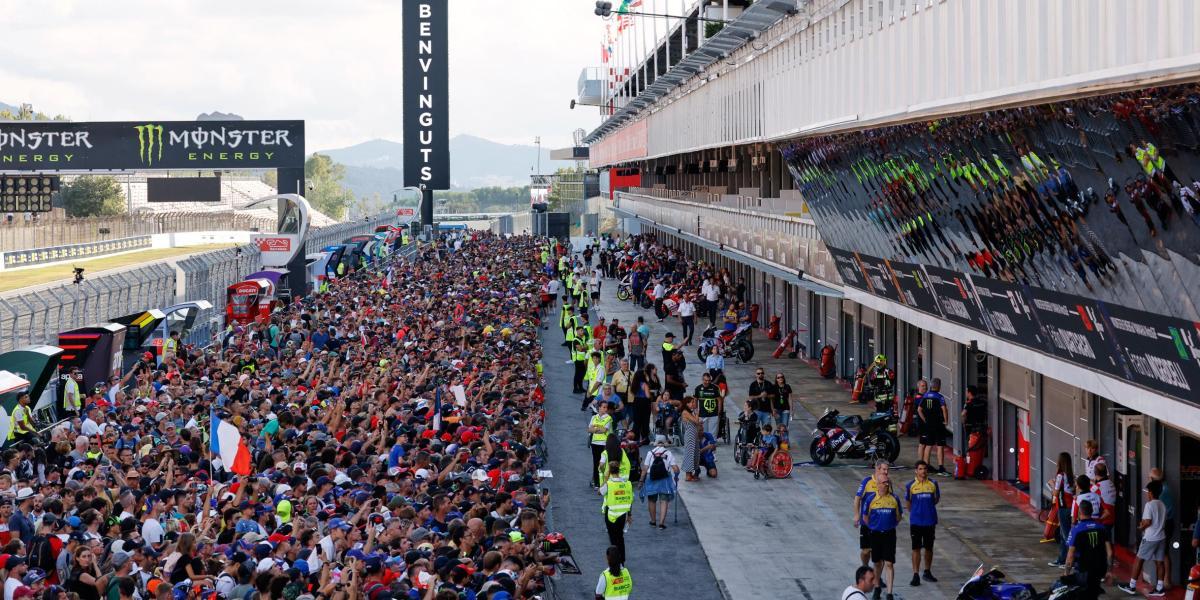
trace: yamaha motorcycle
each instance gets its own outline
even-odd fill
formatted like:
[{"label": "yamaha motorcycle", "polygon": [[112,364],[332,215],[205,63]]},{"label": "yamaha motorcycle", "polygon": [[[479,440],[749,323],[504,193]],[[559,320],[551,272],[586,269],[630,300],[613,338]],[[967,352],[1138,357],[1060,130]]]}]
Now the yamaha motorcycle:
[{"label": "yamaha motorcycle", "polygon": [[1009,583],[1005,581],[1005,575],[997,567],[985,572],[982,564],[961,588],[956,600],[1073,600],[1082,597],[1083,587],[1072,583],[1069,577],[1060,578],[1045,592],[1039,594],[1032,585],[1025,583]]},{"label": "yamaha motorcycle", "polygon": [[873,413],[865,420],[855,415],[846,417],[840,416],[839,410],[827,410],[817,422],[817,428],[813,430],[810,448],[810,456],[815,464],[822,466],[830,465],[835,457],[846,459],[883,459],[893,463],[900,453],[899,439],[896,434],[898,420],[894,412]]}]

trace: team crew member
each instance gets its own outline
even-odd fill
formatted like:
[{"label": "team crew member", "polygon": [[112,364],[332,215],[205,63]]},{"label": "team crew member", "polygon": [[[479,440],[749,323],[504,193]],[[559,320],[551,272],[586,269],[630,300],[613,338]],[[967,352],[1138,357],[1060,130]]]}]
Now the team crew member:
[{"label": "team crew member", "polygon": [[[872,560],[881,580],[889,591],[886,599],[893,600],[895,551],[896,545],[896,529],[902,516],[902,509],[898,498],[892,493],[890,481],[885,480],[878,483],[877,491],[868,505],[866,519],[871,538],[871,552]],[[877,599],[881,597],[881,588],[877,587],[873,596]]]},{"label": "team crew member", "polygon": [[603,499],[602,512],[605,518],[605,522],[610,544],[618,549],[619,564],[625,564],[625,556],[624,529],[627,516],[633,503],[634,495],[632,483],[620,475],[620,462],[610,462],[609,467],[609,476],[604,485],[600,487],[599,492]]},{"label": "team crew member", "polygon": [[[586,393],[584,385],[587,372],[588,363],[587,346],[584,331],[580,326],[576,331],[572,344],[571,358],[574,365],[573,382],[573,393]],[[585,410],[589,399],[585,394],[581,410]]]},{"label": "team crew member", "polygon": [[[1099,453],[1098,443],[1094,439],[1090,439],[1085,442],[1085,474],[1091,482],[1097,479],[1095,470],[1097,465],[1103,464],[1107,464],[1104,456]],[[1094,510],[1098,513],[1099,507],[1093,506]]]},{"label": "team crew member", "polygon": [[1141,576],[1144,563],[1150,561],[1155,563],[1156,587],[1148,593],[1148,597],[1161,597],[1165,595],[1164,579],[1166,574],[1164,559],[1167,549],[1167,542],[1165,530],[1166,508],[1160,498],[1162,491],[1162,481],[1151,481],[1145,486],[1146,500],[1138,527],[1143,533],[1142,539],[1136,554],[1137,558],[1128,584],[1117,586],[1130,595],[1136,594],[1136,585]]},{"label": "team crew member", "polygon": [[702,420],[704,433],[716,435],[719,423],[719,416],[723,410],[723,400],[719,387],[713,383],[711,373],[705,372],[702,376],[702,381],[694,390],[694,395],[697,399],[699,416]]},{"label": "team crew member", "polygon": [[[592,472],[591,484],[594,489],[599,478],[599,466],[600,458],[606,446],[608,437],[612,427],[612,418],[609,414],[609,406],[607,402],[598,402],[597,407],[597,414],[593,415],[589,423],[588,432],[591,436]],[[621,463],[617,463],[618,469]]]},{"label": "team crew member", "polygon": [[602,574],[598,582],[595,592],[595,600],[627,600],[632,590],[633,584],[632,579],[627,568],[623,567],[619,549],[611,545],[606,552],[608,567]]},{"label": "team crew member", "polygon": [[30,403],[30,397],[27,392],[23,392],[18,395],[17,404],[14,408],[11,418],[12,420],[12,426],[10,429],[9,440],[16,442],[25,441],[35,433],[32,417]]},{"label": "team crew member", "polygon": [[68,417],[73,416],[78,416],[81,414],[82,402],[78,380],[81,379],[80,371],[78,367],[72,367],[64,385],[64,393],[63,404]]},{"label": "team crew member", "polygon": [[[929,465],[924,461],[918,461],[915,466],[916,478],[906,485],[905,494],[906,506],[909,514],[910,532],[912,543],[912,563],[913,573],[910,586],[920,586],[922,576],[926,581],[937,582],[931,571],[935,533],[937,522],[937,506],[940,501],[940,488],[937,482],[928,478]],[[920,576],[921,552],[924,552],[925,571]]]},{"label": "team crew member", "polygon": [[921,421],[920,443],[922,447],[920,459],[928,462],[936,448],[938,466],[937,473],[945,476],[944,460],[946,436],[946,424],[948,420],[948,410],[946,400],[940,392],[941,381],[939,377],[931,380],[931,390],[922,397],[918,410],[918,415]]},{"label": "team crew member", "polygon": [[1079,522],[1072,528],[1068,537],[1068,551],[1065,568],[1067,575],[1071,574],[1073,569],[1078,568],[1078,578],[1084,586],[1084,591],[1080,597],[1086,600],[1096,600],[1102,592],[1101,583],[1104,579],[1109,563],[1109,558],[1112,554],[1112,544],[1106,528],[1092,518],[1094,509],[1090,500],[1083,500],[1078,503]]},{"label": "team crew member", "polygon": [[878,484],[889,479],[889,471],[890,467],[887,461],[880,459],[875,464],[875,469],[872,475],[863,479],[856,493],[854,508],[855,516],[853,520],[854,526],[860,529],[860,557],[864,567],[870,562],[871,556],[870,532],[865,519],[867,508],[877,492]]},{"label": "team crew member", "polygon": [[855,584],[847,587],[842,593],[841,600],[867,600],[866,592],[874,589],[876,584],[876,575],[874,569],[869,566],[861,566],[856,570],[855,577]]}]

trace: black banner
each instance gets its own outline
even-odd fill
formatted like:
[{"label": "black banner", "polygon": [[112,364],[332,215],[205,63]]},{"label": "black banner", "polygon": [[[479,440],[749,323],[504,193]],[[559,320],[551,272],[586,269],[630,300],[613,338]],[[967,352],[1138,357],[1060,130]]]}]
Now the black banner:
[{"label": "black banner", "polygon": [[877,295],[895,302],[902,302],[900,290],[891,270],[884,259],[862,254],[855,254],[872,292]]},{"label": "black banner", "polygon": [[1059,357],[1121,378],[1128,379],[1126,370],[1119,365],[1114,352],[1115,348],[1112,333],[1102,319],[1094,301],[1074,296],[1028,286],[1026,290],[1041,332],[1042,338],[1048,345],[1048,349]]},{"label": "black banner", "polygon": [[97,122],[56,122],[0,122],[0,171],[111,170],[266,168],[304,167],[304,121],[193,121]]},{"label": "black banner", "polygon": [[905,304],[915,309],[937,316],[942,316],[938,304],[938,300],[931,287],[927,276],[920,265],[895,261],[888,261],[888,265],[891,269],[898,285]]},{"label": "black banner", "polygon": [[970,276],[975,293],[991,331],[995,336],[1017,343],[1044,351],[1051,351],[1047,341],[1042,335],[1029,299],[1022,286],[998,280],[974,276]]},{"label": "black banner", "polygon": [[217,177],[148,177],[147,182],[147,201],[151,203],[164,202],[186,202],[191,203],[202,202],[207,203],[221,201],[221,179]]},{"label": "black banner", "polygon": [[450,188],[448,136],[448,13],[447,0],[407,0],[402,3],[403,139],[404,184],[408,186],[419,186],[426,189],[445,190]]},{"label": "black banner", "polygon": [[1168,317],[1156,315],[1099,301],[1097,305],[1115,338],[1120,352],[1118,357],[1128,367],[1129,377],[1141,385],[1177,397],[1189,398],[1194,402],[1200,402],[1200,324]]},{"label": "black banner", "polygon": [[938,304],[945,319],[984,332],[989,332],[970,282],[965,274],[925,264],[924,268],[929,278],[930,287],[938,298]]},{"label": "black banner", "polygon": [[842,279],[843,283],[864,291],[870,291],[855,255],[831,246],[827,246],[829,251],[834,260],[835,265]]}]

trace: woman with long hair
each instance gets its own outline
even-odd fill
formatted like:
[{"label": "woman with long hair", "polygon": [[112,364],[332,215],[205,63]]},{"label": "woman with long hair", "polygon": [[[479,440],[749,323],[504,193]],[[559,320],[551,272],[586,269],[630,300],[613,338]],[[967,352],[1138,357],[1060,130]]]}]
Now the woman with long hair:
[{"label": "woman with long hair", "polygon": [[702,421],[696,412],[696,397],[688,396],[682,401],[681,412],[684,450],[683,455],[683,469],[686,474],[686,481],[699,481],[698,453],[700,434],[702,430]]},{"label": "woman with long hair", "polygon": [[89,546],[81,546],[73,558],[71,568],[71,574],[66,584],[67,591],[78,595],[81,600],[99,600],[100,596],[101,574],[95,555]]},{"label": "woman with long hair", "polygon": [[1072,456],[1067,452],[1060,452],[1057,462],[1055,478],[1050,482],[1051,490],[1051,497],[1057,506],[1057,516],[1059,525],[1058,534],[1060,550],[1058,558],[1052,565],[1061,566],[1065,564],[1066,557],[1068,550],[1067,543],[1071,527],[1071,511],[1074,501],[1074,497],[1072,492],[1075,480]]},{"label": "woman with long hair", "polygon": [[640,446],[649,443],[652,408],[654,395],[653,388],[657,383],[657,374],[655,365],[647,364],[643,369],[636,372],[633,376],[630,386],[633,401],[634,423],[634,429]]},{"label": "woman with long hair", "polygon": [[629,479],[631,465],[628,457],[625,453],[621,446],[621,441],[615,433],[608,436],[605,445],[605,449],[600,458],[599,471],[599,480],[596,485],[603,485],[608,479],[608,469],[607,465],[611,463],[619,463],[620,475],[622,478]]},{"label": "woman with long hair", "polygon": [[606,551],[606,557],[608,568],[601,573],[595,592],[595,600],[607,600],[617,598],[625,598],[629,596],[632,589],[632,580],[627,569],[622,564],[621,550],[615,546],[610,546]]},{"label": "woman with long hair", "polygon": [[195,535],[189,532],[181,534],[175,551],[179,554],[169,575],[169,582],[174,585],[186,579],[190,580],[195,585],[208,586],[212,584],[212,579],[207,573],[205,562],[197,556],[197,541]]}]

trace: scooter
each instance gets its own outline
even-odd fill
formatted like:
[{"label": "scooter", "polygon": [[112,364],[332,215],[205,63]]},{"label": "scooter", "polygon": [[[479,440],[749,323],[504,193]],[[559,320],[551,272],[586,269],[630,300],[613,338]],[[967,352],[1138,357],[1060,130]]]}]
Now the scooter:
[{"label": "scooter", "polygon": [[734,357],[744,364],[753,359],[755,350],[751,340],[751,324],[743,324],[731,332],[725,332],[714,326],[710,326],[703,332],[701,341],[697,348],[697,357],[700,362],[704,362],[710,354],[713,347],[718,348],[718,354],[724,357]]},{"label": "scooter", "polygon": [[1069,600],[1082,597],[1083,588],[1073,583],[1067,578],[1060,578],[1046,592],[1039,594],[1032,585],[1024,583],[1009,583],[1004,581],[1005,575],[997,568],[986,571],[982,563],[970,579],[961,588],[956,600]]},{"label": "scooter", "polygon": [[814,463],[820,466],[828,466],[836,456],[846,459],[870,459],[883,458],[892,463],[898,457],[900,450],[899,440],[893,432],[896,426],[897,419],[894,412],[874,413],[865,420],[855,415],[842,418],[838,410],[827,410],[817,423],[817,428],[812,431],[812,441],[810,445],[810,455]]}]

